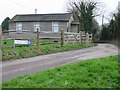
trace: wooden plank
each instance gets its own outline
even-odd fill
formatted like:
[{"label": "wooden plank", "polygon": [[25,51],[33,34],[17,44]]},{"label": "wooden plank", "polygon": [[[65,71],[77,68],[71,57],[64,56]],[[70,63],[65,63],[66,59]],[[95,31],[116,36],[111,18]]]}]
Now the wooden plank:
[{"label": "wooden plank", "polygon": [[[22,30],[22,32],[32,32],[34,31],[28,30]],[[9,30],[6,32],[18,32],[15,30]]]},{"label": "wooden plank", "polygon": [[61,37],[39,37],[39,39],[61,39]]},{"label": "wooden plank", "polygon": [[60,34],[62,32],[58,32],[48,31],[40,31],[40,33],[44,33],[47,34],[51,33],[56,34]]}]

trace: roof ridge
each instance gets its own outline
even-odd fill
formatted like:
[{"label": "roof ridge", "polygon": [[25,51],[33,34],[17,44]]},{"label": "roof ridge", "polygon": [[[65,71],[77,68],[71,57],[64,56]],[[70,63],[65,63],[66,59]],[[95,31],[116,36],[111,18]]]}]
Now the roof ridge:
[{"label": "roof ridge", "polygon": [[62,15],[67,14],[72,14],[70,13],[47,13],[49,14],[45,13],[47,14],[16,14],[16,16],[23,16],[36,15],[61,15],[64,14]]},{"label": "roof ridge", "polygon": [[51,14],[20,14],[22,15],[18,14],[20,15],[16,15],[9,21],[53,21],[51,20],[58,21],[68,21],[70,18],[72,14],[70,13],[55,13]]}]

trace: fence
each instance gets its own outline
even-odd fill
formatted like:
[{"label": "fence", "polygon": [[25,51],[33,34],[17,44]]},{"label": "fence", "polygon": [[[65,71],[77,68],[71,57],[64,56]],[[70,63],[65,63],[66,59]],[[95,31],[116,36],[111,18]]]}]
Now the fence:
[{"label": "fence", "polygon": [[63,37],[62,41],[63,39],[64,41],[63,40],[64,44],[71,43],[75,43],[76,42],[81,44],[82,43],[88,43],[92,42],[92,34],[85,33],[84,31],[80,31],[79,33],[67,32],[62,32],[64,31],[60,32],[63,33],[62,39]]},{"label": "fence", "polygon": [[[17,44],[18,47],[19,46],[21,45],[18,45],[18,44],[31,46],[31,41],[34,39],[31,39],[36,36],[35,32],[32,38],[29,38],[27,37],[30,36],[31,37],[30,33],[32,32],[29,30],[23,30],[23,33],[17,33],[16,30],[10,30],[8,31],[7,29],[6,32],[5,30],[1,36],[1,47],[4,48],[15,48]],[[26,35],[28,36],[25,36]]]},{"label": "fence", "polygon": [[[37,30],[37,32],[32,32],[28,30],[24,30],[21,32],[26,32],[27,36],[29,32],[30,34],[31,32],[31,36],[33,33],[33,35],[32,39],[33,37],[36,41],[36,43],[37,47],[41,46],[39,44],[40,40],[45,39],[54,40],[54,42],[58,42],[62,44],[60,45],[63,46],[67,44],[68,43],[76,43],[76,42],[80,44],[83,43],[91,43],[92,41],[92,34],[85,33],[84,31],[80,31],[79,33],[69,32],[64,32],[64,30],[60,30],[60,32],[45,31],[41,31]],[[26,35],[25,37],[27,38],[24,38],[22,37],[26,34],[22,35],[23,33],[20,34],[14,35],[11,39],[15,40],[16,38],[15,36],[19,37],[19,38],[16,39],[21,39],[20,38],[20,37],[26,40],[27,39],[28,39]],[[10,30],[7,32],[15,32],[15,30]],[[9,37],[8,41],[10,39],[10,38]]]},{"label": "fence", "polygon": [[[67,44],[68,43],[76,43],[76,42],[80,44],[83,43],[91,43],[92,41],[92,34],[85,33],[84,31],[80,31],[79,33],[68,32],[64,32],[64,30],[60,30],[60,32],[54,32],[50,31],[52,32],[48,31],[50,32],[46,31],[48,32],[42,31],[39,33],[38,31],[39,35],[39,39],[52,39],[61,43],[61,46],[63,46]],[[51,33],[52,36],[50,36]]]}]

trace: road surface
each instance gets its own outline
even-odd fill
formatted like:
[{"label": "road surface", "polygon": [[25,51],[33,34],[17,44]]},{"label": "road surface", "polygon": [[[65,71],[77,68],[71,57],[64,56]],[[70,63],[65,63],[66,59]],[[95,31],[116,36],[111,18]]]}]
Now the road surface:
[{"label": "road surface", "polygon": [[21,76],[26,74],[35,73],[35,72],[43,70],[52,68],[67,64],[79,61],[95,58],[99,58],[113,55],[117,55],[118,53],[118,49],[115,45],[109,44],[98,44],[97,46],[83,49],[71,51],[61,52],[53,54],[38,56],[30,58],[21,59],[9,61],[5,61],[1,62],[2,66],[2,82],[9,80],[18,76]]}]

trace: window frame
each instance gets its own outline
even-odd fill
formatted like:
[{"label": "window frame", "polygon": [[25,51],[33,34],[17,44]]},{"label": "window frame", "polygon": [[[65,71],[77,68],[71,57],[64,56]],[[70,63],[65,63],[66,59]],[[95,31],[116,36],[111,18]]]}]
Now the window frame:
[{"label": "window frame", "polygon": [[59,32],[59,22],[52,22],[52,31],[55,32]]},{"label": "window frame", "polygon": [[20,22],[16,22],[16,32],[18,33],[22,33],[23,27],[22,23]]},{"label": "window frame", "polygon": [[36,31],[37,33],[37,28],[38,28],[40,32],[40,22],[34,22],[33,28],[35,33]]}]

